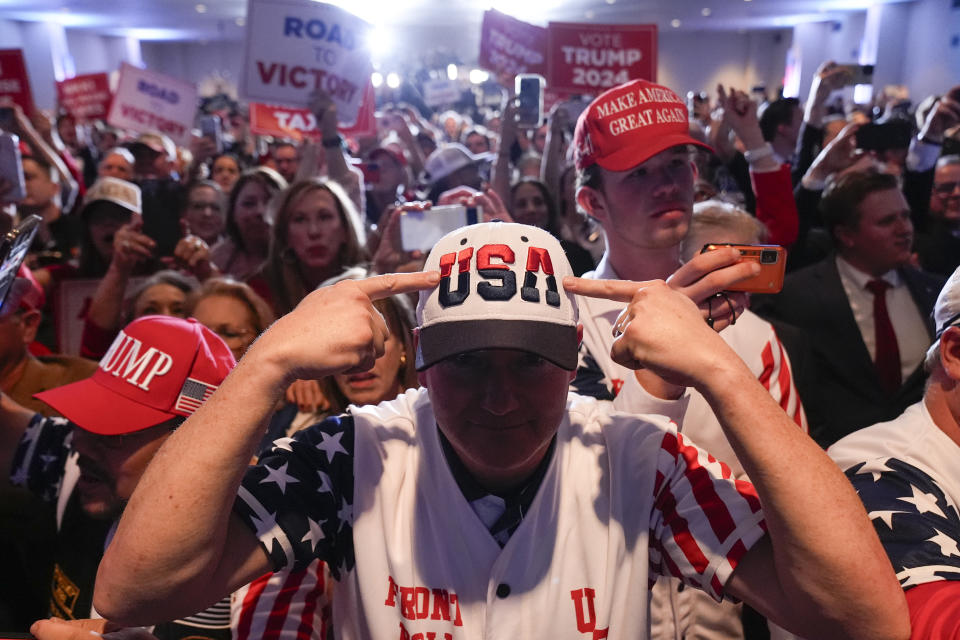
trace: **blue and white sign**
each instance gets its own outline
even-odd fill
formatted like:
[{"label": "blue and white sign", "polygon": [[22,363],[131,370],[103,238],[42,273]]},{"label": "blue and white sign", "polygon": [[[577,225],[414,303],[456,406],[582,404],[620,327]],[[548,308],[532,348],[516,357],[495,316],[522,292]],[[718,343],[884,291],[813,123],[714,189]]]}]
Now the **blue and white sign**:
[{"label": "blue and white sign", "polygon": [[343,125],[355,122],[372,69],[366,41],[371,25],[338,7],[309,0],[248,0],[247,35],[244,65],[241,81],[241,93],[248,100],[299,107],[307,106],[310,93],[316,89],[324,90],[335,101],[339,120]]}]

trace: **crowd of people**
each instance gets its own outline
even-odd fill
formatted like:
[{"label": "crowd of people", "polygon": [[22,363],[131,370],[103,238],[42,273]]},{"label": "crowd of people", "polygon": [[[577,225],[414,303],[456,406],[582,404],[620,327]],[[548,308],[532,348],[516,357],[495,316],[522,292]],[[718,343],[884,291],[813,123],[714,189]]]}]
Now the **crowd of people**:
[{"label": "crowd of people", "polygon": [[[825,61],[804,101],[780,97],[766,101],[729,86],[682,95],[639,79],[599,94],[578,117],[558,104],[537,128],[519,127],[511,100],[499,112],[435,112],[401,102],[378,105],[376,135],[347,139],[338,132],[336,104],[321,92],[311,96],[317,138],[270,140],[251,135],[240,104],[222,108],[223,144],[197,135],[185,149],[164,136],[14,109],[27,197],[7,203],[10,184],[0,180],[6,229],[35,214],[41,227],[0,312],[0,490],[0,542],[11,551],[0,590],[0,629],[29,630],[40,640],[86,637],[91,632],[119,638],[571,638],[907,638],[960,638],[960,492],[949,465],[960,436],[960,85],[916,104],[883,90],[869,106],[843,102],[849,69]],[[430,251],[406,249],[403,221],[443,204],[477,208],[477,222],[446,234]],[[780,293],[746,294],[737,285],[761,269],[729,244],[782,245],[786,276]],[[689,119],[660,117],[680,108]]]}]

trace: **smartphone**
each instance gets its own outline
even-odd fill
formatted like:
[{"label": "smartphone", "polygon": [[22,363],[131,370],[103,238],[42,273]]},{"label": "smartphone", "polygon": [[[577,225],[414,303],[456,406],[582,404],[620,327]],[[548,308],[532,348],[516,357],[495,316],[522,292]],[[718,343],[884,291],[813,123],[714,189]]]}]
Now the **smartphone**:
[{"label": "smartphone", "polygon": [[11,188],[7,193],[2,195],[2,201],[9,202],[18,202],[26,198],[26,191],[19,142],[19,138],[15,135],[8,133],[0,133],[0,178],[10,183]]},{"label": "smartphone", "polygon": [[154,240],[157,244],[155,251],[157,257],[172,256],[176,246],[182,236],[179,212],[183,209],[184,194],[180,185],[176,181],[156,179],[145,179],[138,182],[142,195],[142,214],[143,223],[142,232]]},{"label": "smartphone", "polygon": [[213,140],[216,146],[216,153],[223,153],[222,121],[220,117],[216,115],[209,115],[200,117],[199,123],[202,136]]},{"label": "smartphone", "polygon": [[16,122],[15,115],[13,107],[4,106],[0,108],[0,130],[7,132],[11,132],[14,131]]},{"label": "smartphone", "polygon": [[909,122],[897,120],[892,120],[882,123],[868,123],[861,126],[855,133],[857,149],[876,151],[882,151],[890,149],[907,149],[910,143],[912,128]]},{"label": "smartphone", "polygon": [[846,82],[846,86],[868,84],[873,84],[874,65],[845,64],[839,66],[847,71]]},{"label": "smartphone", "polygon": [[750,261],[757,262],[762,270],[756,275],[729,287],[729,291],[737,291],[768,294],[778,293],[782,289],[785,271],[786,255],[784,248],[777,245],[761,245],[722,243],[712,243],[704,245],[700,253],[704,253],[726,247],[732,247],[738,249],[741,255],[741,261]]},{"label": "smartphone", "polygon": [[482,218],[482,207],[468,207],[461,205],[450,205],[448,206],[437,206],[421,211],[403,211],[400,218],[401,244],[404,251],[428,251],[445,235],[457,229],[479,222]]},{"label": "smartphone", "polygon": [[535,128],[542,124],[543,116],[543,96],[545,84],[545,79],[537,74],[518,74],[515,80],[515,91],[518,108],[517,113],[517,124],[522,127]]},{"label": "smartphone", "polygon": [[29,248],[39,228],[41,217],[34,215],[30,215],[15,228],[5,234],[0,242],[0,295],[0,313],[8,295],[17,273],[27,254]]}]

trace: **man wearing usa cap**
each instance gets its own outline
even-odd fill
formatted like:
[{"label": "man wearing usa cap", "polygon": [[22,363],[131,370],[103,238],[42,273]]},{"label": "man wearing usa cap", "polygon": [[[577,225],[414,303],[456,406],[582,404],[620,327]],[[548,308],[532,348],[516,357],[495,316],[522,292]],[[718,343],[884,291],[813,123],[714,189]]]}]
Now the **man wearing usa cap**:
[{"label": "man wearing usa cap", "polygon": [[[1,458],[12,483],[28,489],[56,507],[58,537],[50,601],[50,615],[70,620],[96,616],[92,606],[94,577],[98,563],[116,525],[116,521],[150,460],[170,433],[210,395],[235,364],[232,353],[221,339],[198,322],[163,316],[146,316],[131,323],[121,332],[90,378],[36,394],[67,419],[46,418],[5,402]],[[193,618],[163,625],[155,631],[161,637],[230,637],[226,623],[220,630],[204,628],[213,618],[199,614]],[[225,605],[224,620],[228,623],[229,605]],[[19,428],[23,436],[15,440]]]},{"label": "man wearing usa cap", "polygon": [[[745,597],[764,612],[812,637],[906,638],[908,631],[903,597],[857,499],[841,472],[788,418],[685,297],[662,284],[576,280],[556,239],[533,226],[486,222],[463,228],[440,239],[427,259],[427,272],[379,276],[318,289],[263,335],[211,399],[170,438],[144,475],[100,567],[95,598],[98,609],[123,624],[144,624],[214,600],[266,571],[323,559],[339,583],[334,591],[334,635],[339,639],[646,638],[649,581],[658,574],[673,574],[716,597]],[[677,383],[695,385],[709,398],[757,484],[756,491],[682,436],[666,418],[614,414],[609,404],[567,392],[578,361],[578,314],[574,292],[631,302],[619,322],[613,357],[635,368],[645,366]],[[383,350],[388,331],[371,299],[419,289],[417,368],[423,387],[375,407],[360,407],[277,442],[253,469],[246,467],[274,404],[290,378],[366,369]]]},{"label": "man wearing usa cap", "polygon": [[[731,294],[710,298],[750,272],[750,264],[737,264],[738,253],[731,249],[698,255],[681,267],[679,245],[688,230],[694,199],[695,166],[690,155],[691,145],[710,148],[690,136],[685,102],[669,88],[639,79],[611,89],[594,100],[578,119],[574,138],[578,205],[601,224],[606,238],[606,252],[590,278],[643,281],[660,278],[698,303],[711,300],[714,314],[732,310]],[[614,301],[583,298],[579,301],[584,329],[581,367],[572,388],[582,393],[613,400],[615,408],[632,413],[658,413],[677,418],[681,431],[730,466],[735,477],[743,477],[744,470],[705,398],[695,390],[664,385],[615,363],[609,355],[612,327],[622,308]],[[718,605],[679,581],[663,579],[655,585],[651,611],[653,638],[708,638],[712,640],[743,638],[738,606],[727,603]],[[796,424],[806,430],[806,422],[784,350],[769,323],[747,311],[720,334]],[[755,175],[758,180],[777,179],[777,173]],[[782,178],[789,184],[789,170],[784,166]]]},{"label": "man wearing usa cap", "polygon": [[911,615],[914,637],[936,639],[956,638],[960,632],[960,522],[960,482],[956,462],[960,449],[960,272],[958,268],[940,291],[933,313],[937,336],[927,353],[925,367],[930,374],[923,398],[894,420],[867,427],[844,437],[828,449],[828,453],[847,474],[864,503],[905,592]]}]

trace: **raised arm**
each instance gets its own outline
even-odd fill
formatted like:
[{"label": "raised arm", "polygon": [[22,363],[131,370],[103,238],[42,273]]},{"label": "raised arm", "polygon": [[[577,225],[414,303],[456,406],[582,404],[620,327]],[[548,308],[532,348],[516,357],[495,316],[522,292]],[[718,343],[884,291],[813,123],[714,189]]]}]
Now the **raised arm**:
[{"label": "raised arm", "polygon": [[704,324],[693,302],[661,283],[640,284],[623,281],[589,281],[566,278],[563,286],[579,294],[605,297],[630,302],[617,326],[623,335],[612,343],[612,358],[621,365],[633,368],[646,367],[672,383],[695,387],[707,399],[758,494],[763,507],[768,535],[746,553],[724,589],[791,631],[810,638],[908,638],[909,619],[903,594],[860,500],[842,472],[810,438],[791,421],[727,344]]},{"label": "raised arm", "polygon": [[211,398],[171,436],[152,461],[125,510],[117,532],[100,565],[94,598],[96,609],[107,618],[125,624],[137,625],[178,618],[207,606],[271,568],[253,533],[231,512],[238,488],[275,404],[291,381],[368,369],[382,352],[388,328],[371,299],[433,287],[440,281],[438,272],[378,276],[361,281],[347,281],[310,293],[293,312],[277,321],[252,347]]}]

